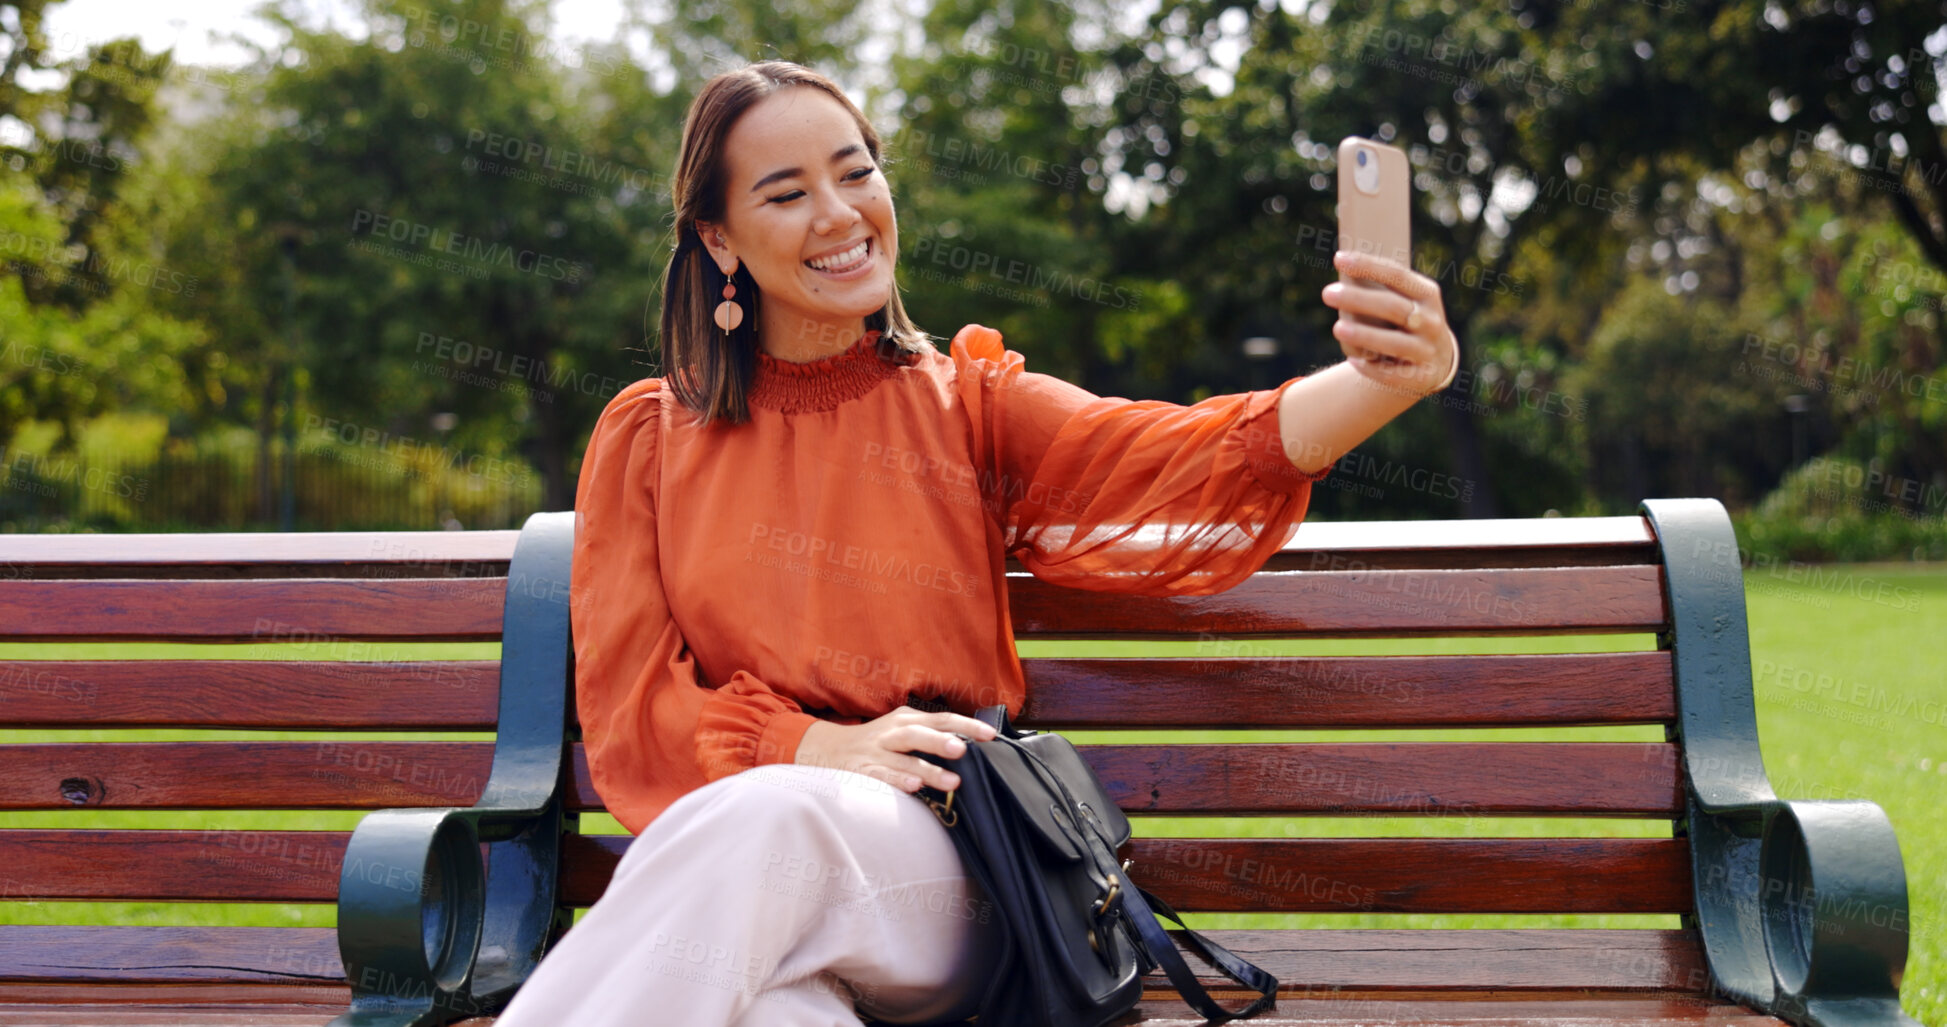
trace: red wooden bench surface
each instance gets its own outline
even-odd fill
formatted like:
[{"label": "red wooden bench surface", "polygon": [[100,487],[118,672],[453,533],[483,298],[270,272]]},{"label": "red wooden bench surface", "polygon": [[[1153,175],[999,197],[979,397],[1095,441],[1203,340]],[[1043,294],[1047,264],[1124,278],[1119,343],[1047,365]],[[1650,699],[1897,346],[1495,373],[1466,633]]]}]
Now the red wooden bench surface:
[{"label": "red wooden bench surface", "polygon": [[[1676,716],[1670,652],[1283,658],[1266,655],[1261,638],[1659,633],[1668,621],[1658,549],[1644,517],[1467,522],[1311,523],[1251,581],[1217,597],[1160,599],[1072,592],[1014,573],[1009,581],[1018,638],[1190,638],[1206,643],[1185,658],[1028,658],[1027,726],[1057,729],[1563,726],[1670,724]],[[361,739],[358,731],[490,731],[496,718],[497,661],[334,662],[320,647],[291,660],[21,660],[0,656],[0,714],[8,728],[201,728],[316,730],[317,740],[15,743],[0,753],[0,806],[12,811],[350,809],[470,805],[486,783],[492,741]],[[296,642],[496,640],[516,531],[306,535],[0,536],[0,641]],[[1279,977],[1286,991],[1264,1023],[1562,1024],[1783,1023],[1716,998],[1695,930],[1662,929],[1212,931]],[[1085,755],[1131,813],[1185,815],[1682,817],[1680,756],[1673,742],[1280,742],[1274,744],[1086,745]],[[1642,838],[1145,838],[1130,843],[1134,878],[1183,912],[1692,913],[1690,851],[1681,836]],[[350,1001],[331,928],[116,926],[0,926],[0,1024],[325,1024]],[[14,827],[0,831],[0,889],[7,900],[334,902],[348,831],[204,830],[190,825],[165,829]],[[572,833],[564,841],[560,903],[584,907],[599,897],[628,837]],[[570,812],[600,810],[578,742],[563,789]],[[1144,1001],[1140,1023],[1201,1023],[1161,985]]]}]

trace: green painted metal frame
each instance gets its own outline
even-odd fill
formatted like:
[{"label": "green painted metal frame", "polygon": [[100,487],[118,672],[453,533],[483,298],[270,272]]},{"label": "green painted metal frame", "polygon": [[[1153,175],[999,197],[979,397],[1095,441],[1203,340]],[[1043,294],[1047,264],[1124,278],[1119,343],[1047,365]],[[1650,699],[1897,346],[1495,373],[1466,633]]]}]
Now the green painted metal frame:
[{"label": "green painted metal frame", "polygon": [[1655,499],[1640,504],[1660,544],[1671,629],[1658,641],[1673,653],[1679,714],[1672,736],[1683,752],[1687,833],[1692,853],[1695,915],[1717,993],[1804,1027],[1919,1026],[1900,1009],[1898,990],[1908,952],[1908,900],[1902,856],[1891,824],[1881,807],[1865,800],[1808,801],[1778,799],[1766,776],[1757,735],[1741,560],[1728,514],[1715,499]]},{"label": "green painted metal frame", "polygon": [[570,911],[556,905],[561,835],[573,819],[564,813],[560,786],[567,750],[572,671],[568,598],[575,514],[571,511],[534,514],[525,522],[509,566],[503,622],[497,735],[491,772],[482,796],[473,807],[374,811],[359,822],[350,839],[340,881],[337,939],[354,1002],[330,1027],[428,1027],[501,1010],[566,925]]}]

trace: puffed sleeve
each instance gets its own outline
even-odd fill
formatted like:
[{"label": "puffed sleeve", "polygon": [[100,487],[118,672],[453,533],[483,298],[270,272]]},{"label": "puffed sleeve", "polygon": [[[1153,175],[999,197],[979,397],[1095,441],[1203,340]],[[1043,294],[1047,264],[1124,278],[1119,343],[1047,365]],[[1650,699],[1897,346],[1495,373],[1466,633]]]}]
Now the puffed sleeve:
[{"label": "puffed sleeve", "polygon": [[1308,508],[1311,483],[1328,475],[1331,465],[1311,474],[1301,473],[1285,454],[1278,426],[1277,402],[1298,377],[1271,389],[1215,396],[1188,406],[1159,401],[1098,397],[1051,376],[1028,372],[1020,354],[1004,348],[998,331],[970,324],[951,343],[962,397],[974,421],[975,448],[983,479],[995,485],[989,505],[1000,511],[1004,545],[1035,577],[1070,588],[1156,595],[1208,595],[1245,581],[1294,535]]},{"label": "puffed sleeve", "polygon": [[593,784],[611,814],[635,834],[678,797],[717,778],[759,763],[791,762],[810,718],[798,705],[741,670],[714,690],[700,681],[695,661],[668,610],[658,559],[655,488],[659,467],[660,378],[632,383],[609,402],[593,430],[579,474],[570,591],[577,707]]}]

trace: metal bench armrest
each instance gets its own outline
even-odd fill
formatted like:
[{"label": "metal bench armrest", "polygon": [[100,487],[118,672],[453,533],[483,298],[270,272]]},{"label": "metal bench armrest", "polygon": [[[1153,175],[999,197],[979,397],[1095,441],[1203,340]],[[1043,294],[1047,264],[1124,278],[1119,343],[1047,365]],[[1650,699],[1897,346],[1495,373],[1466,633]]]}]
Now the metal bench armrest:
[{"label": "metal bench armrest", "polygon": [[1683,750],[1686,819],[1693,869],[1696,919],[1715,991],[1804,1027],[1919,1026],[1899,1006],[1898,989],[1908,951],[1908,905],[1903,862],[1892,827],[1880,806],[1864,801],[1823,802],[1779,800],[1764,770],[1756,728],[1742,567],[1729,518],[1721,504],[1712,499],[1651,499],[1640,504],[1660,547],[1672,630],[1662,644],[1674,650],[1678,715],[1675,733]]},{"label": "metal bench armrest", "polygon": [[565,757],[572,670],[568,603],[574,516],[571,511],[532,514],[522,529],[509,569],[503,620],[498,728],[491,772],[482,796],[473,807],[379,810],[363,818],[351,836],[340,878],[337,938],[353,1000],[350,1010],[332,1021],[332,1027],[422,1027],[500,1010],[536,965],[559,930],[556,900],[561,835],[565,819],[560,788]]}]

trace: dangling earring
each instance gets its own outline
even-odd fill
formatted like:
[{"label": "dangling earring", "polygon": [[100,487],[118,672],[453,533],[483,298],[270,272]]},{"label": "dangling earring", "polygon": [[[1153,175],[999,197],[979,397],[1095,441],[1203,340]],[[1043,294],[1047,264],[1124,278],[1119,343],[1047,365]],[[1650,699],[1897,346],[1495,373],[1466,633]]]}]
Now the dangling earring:
[{"label": "dangling earring", "polygon": [[735,287],[726,274],[726,282],[722,291],[723,301],[714,310],[714,321],[724,332],[727,341],[728,333],[739,326],[743,318],[742,306],[734,302]]}]

